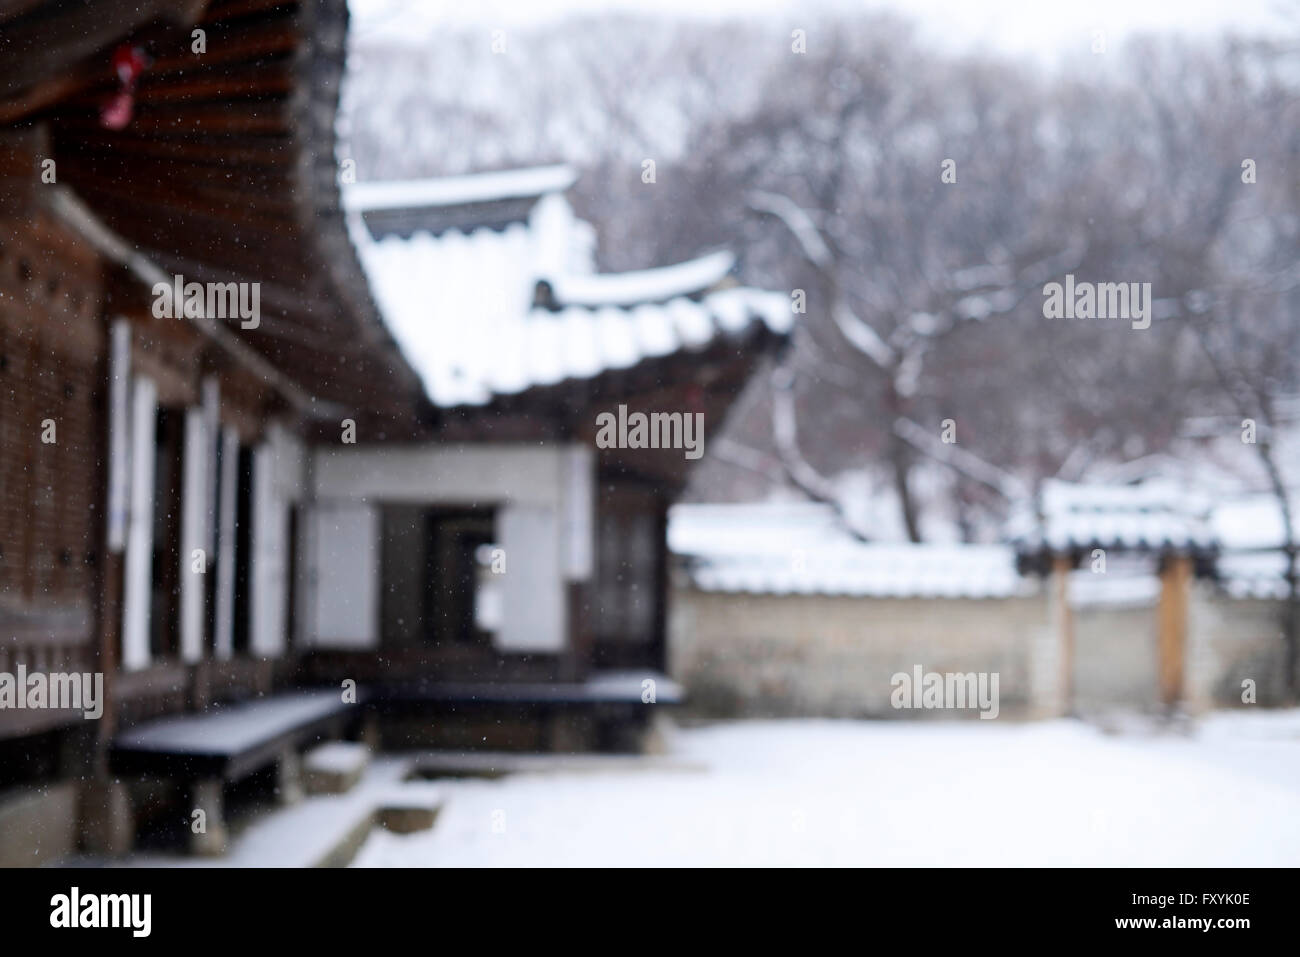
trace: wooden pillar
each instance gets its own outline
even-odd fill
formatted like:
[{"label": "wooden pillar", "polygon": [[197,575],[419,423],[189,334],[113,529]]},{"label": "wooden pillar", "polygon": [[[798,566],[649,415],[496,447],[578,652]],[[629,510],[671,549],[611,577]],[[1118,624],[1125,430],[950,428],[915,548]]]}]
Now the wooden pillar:
[{"label": "wooden pillar", "polygon": [[561,661],[561,674],[564,680],[583,681],[588,677],[594,663],[595,647],[591,603],[594,590],[596,560],[595,551],[598,493],[594,450],[585,444],[572,443],[563,451],[565,486],[561,493],[565,555],[564,567],[567,637],[566,649]]},{"label": "wooden pillar", "polygon": [[1184,555],[1167,555],[1161,567],[1161,589],[1157,614],[1158,642],[1158,672],[1161,703],[1167,708],[1175,706],[1183,698],[1189,597],[1192,574],[1192,558]]},{"label": "wooden pillar", "polygon": [[96,584],[97,670],[104,675],[104,711],[98,724],[95,771],[98,776],[108,776],[107,754],[117,723],[117,699],[115,687],[120,659],[124,568],[123,557],[129,489],[129,365],[131,334],[127,319],[111,319],[108,351],[100,363],[106,399],[106,408],[97,431],[97,449],[102,461],[107,462],[107,474],[101,488],[102,520],[95,525],[95,551],[101,558],[96,567]]},{"label": "wooden pillar", "polygon": [[[181,659],[192,665],[202,660],[205,644],[204,626],[208,568],[212,560],[209,550],[209,531],[206,526],[209,512],[207,494],[213,467],[209,450],[215,445],[207,432],[205,414],[201,407],[186,410],[184,421],[183,485],[181,496],[181,525],[178,574],[180,591],[179,648]],[[203,550],[202,572],[196,571],[193,564],[195,550]]]},{"label": "wooden pillar", "polygon": [[[42,412],[39,408],[39,394],[36,387],[40,381],[42,369],[40,342],[34,333],[23,345],[24,356],[21,371],[17,379],[25,385],[17,391],[18,421],[22,423],[22,490],[21,500],[28,511],[35,508],[38,488],[36,479],[38,471],[37,460],[42,446],[40,440]],[[30,604],[35,597],[37,589],[35,574],[38,543],[36,539],[37,523],[28,521],[21,523],[21,594],[24,602]]]},{"label": "wooden pillar", "polygon": [[652,641],[652,667],[665,673],[669,670],[667,633],[668,627],[668,607],[670,583],[670,559],[668,543],[668,509],[671,501],[666,497],[656,497],[654,501],[654,566],[653,591],[654,611]]},{"label": "wooden pillar", "polygon": [[590,609],[592,589],[589,582],[571,582],[566,585],[566,600],[569,643],[561,660],[561,679],[569,681],[585,681],[592,670],[595,648]]},{"label": "wooden pillar", "polygon": [[130,514],[128,519],[124,582],[121,666],[127,670],[139,670],[148,666],[151,660],[150,643],[154,512],[155,438],[157,423],[156,387],[152,380],[141,376],[133,382],[132,397]]},{"label": "wooden pillar", "polygon": [[276,801],[281,805],[286,806],[298,803],[303,799],[304,793],[302,778],[302,758],[291,745],[282,750],[276,767],[277,779]]},{"label": "wooden pillar", "polygon": [[233,657],[235,601],[235,546],[239,443],[238,434],[233,426],[225,426],[220,434],[221,450],[218,502],[215,599],[213,653],[214,659],[227,660]]},{"label": "wooden pillar", "polygon": [[[192,790],[192,810],[186,825],[190,828],[189,845],[192,854],[205,856],[218,856],[226,853],[227,835],[224,815],[223,782],[221,778],[207,778],[194,782]],[[203,811],[202,817],[194,815],[193,811]]]},{"label": "wooden pillar", "polygon": [[1072,609],[1070,604],[1068,583],[1074,560],[1068,555],[1054,555],[1052,560],[1053,588],[1055,592],[1056,624],[1060,641],[1060,711],[1064,714],[1072,713],[1074,704],[1074,679],[1075,633]]}]

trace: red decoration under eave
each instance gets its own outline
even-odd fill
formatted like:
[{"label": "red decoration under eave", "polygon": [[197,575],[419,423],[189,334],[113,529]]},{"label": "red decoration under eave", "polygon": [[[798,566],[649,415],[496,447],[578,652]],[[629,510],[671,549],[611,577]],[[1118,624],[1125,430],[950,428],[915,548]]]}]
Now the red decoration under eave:
[{"label": "red decoration under eave", "polygon": [[100,108],[100,123],[106,128],[112,130],[122,130],[128,125],[133,114],[133,95],[124,91],[109,96]]},{"label": "red decoration under eave", "polygon": [[143,48],[126,44],[120,44],[114,51],[112,61],[114,71],[123,87],[129,90],[133,90],[137,79],[150,64],[150,60]]},{"label": "red decoration under eave", "polygon": [[100,122],[106,128],[119,131],[128,125],[133,115],[134,95],[137,80],[151,62],[143,48],[122,43],[113,51],[112,66],[121,88],[105,100],[100,109]]}]

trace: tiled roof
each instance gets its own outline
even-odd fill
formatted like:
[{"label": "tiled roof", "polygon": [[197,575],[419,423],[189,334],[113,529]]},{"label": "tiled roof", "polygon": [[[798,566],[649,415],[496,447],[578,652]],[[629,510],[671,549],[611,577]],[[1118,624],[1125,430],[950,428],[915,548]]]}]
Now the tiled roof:
[{"label": "tiled roof", "polygon": [[893,598],[1004,598],[1024,593],[1034,586],[1017,573],[1013,548],[999,545],[863,543],[853,540],[837,524],[830,510],[818,505],[679,505],[670,510],[669,545],[682,561],[694,587],[706,591],[780,595],[809,594]]},{"label": "tiled roof", "polygon": [[1285,599],[1289,591],[1285,577],[1286,558],[1284,553],[1279,550],[1252,552],[1226,552],[1219,556],[1217,567],[1220,582],[1229,596],[1236,598]]},{"label": "tiled roof", "polygon": [[[1211,524],[1223,548],[1217,563],[1218,576],[1226,592],[1233,597],[1280,599],[1287,596],[1287,584],[1285,578],[1285,525],[1277,498],[1270,494],[1254,493],[1216,503]],[[1300,540],[1300,514],[1293,517],[1294,537]]]},{"label": "tiled roof", "polygon": [[734,266],[735,258],[730,252],[722,251],[671,266],[613,274],[591,273],[559,277],[554,283],[555,298],[563,305],[598,306],[604,305],[629,306],[644,303],[666,302],[679,297],[694,295],[718,285]]},{"label": "tiled roof", "polygon": [[461,205],[506,199],[535,198],[550,193],[564,192],[577,180],[577,172],[564,164],[484,173],[413,180],[373,181],[351,184],[345,192],[344,204],[348,210],[365,212],[386,209],[406,209]]},{"label": "tiled roof", "polygon": [[[479,405],[532,388],[595,376],[681,351],[701,350],[722,338],[743,336],[757,324],[783,335],[794,318],[786,295],[739,287],[720,288],[734,261],[729,253],[717,253],[677,265],[622,274],[595,274],[592,265],[593,239],[589,225],[576,218],[558,189],[540,197],[523,218],[499,228],[448,229],[437,234],[419,228],[407,236],[389,234],[376,241],[361,216],[360,201],[351,199],[353,239],[384,318],[435,405],[446,407]],[[541,280],[551,287],[545,303],[537,298]],[[458,176],[457,195],[476,194]],[[439,194],[431,185],[423,191],[426,197]]]},{"label": "tiled roof", "polygon": [[1094,548],[1126,550],[1211,550],[1216,543],[1209,521],[1211,503],[1172,484],[1154,481],[1137,485],[1095,485],[1048,482],[1041,495],[1041,515],[1033,515],[1027,507],[1011,522],[1012,540],[1020,552],[1061,551]]}]

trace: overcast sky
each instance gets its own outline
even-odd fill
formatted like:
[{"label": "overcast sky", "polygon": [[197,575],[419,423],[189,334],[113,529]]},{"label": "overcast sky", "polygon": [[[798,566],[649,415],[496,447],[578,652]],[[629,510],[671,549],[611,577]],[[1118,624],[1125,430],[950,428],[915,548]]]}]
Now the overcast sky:
[{"label": "overcast sky", "polygon": [[1300,0],[1013,0],[805,0],[796,4],[785,0],[471,0],[350,0],[357,31],[436,40],[439,25],[482,25],[487,31],[554,21],[575,13],[629,11],[686,17],[724,17],[769,18],[785,27],[795,28],[814,11],[842,9],[886,10],[909,16],[919,24],[924,35],[948,47],[989,49],[1051,62],[1063,55],[1089,53],[1094,32],[1104,30],[1110,44],[1135,32],[1170,31],[1204,35],[1230,30],[1249,33],[1275,32],[1288,24],[1281,11],[1297,11],[1287,33],[1300,29]]}]

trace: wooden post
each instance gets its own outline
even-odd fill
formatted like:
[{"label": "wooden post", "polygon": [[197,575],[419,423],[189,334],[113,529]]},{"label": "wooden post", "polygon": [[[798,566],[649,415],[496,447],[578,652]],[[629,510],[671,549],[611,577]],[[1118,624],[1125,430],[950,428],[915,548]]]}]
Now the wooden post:
[{"label": "wooden post", "polygon": [[298,803],[304,798],[302,767],[302,759],[294,747],[290,746],[283,749],[277,763],[277,788],[276,797],[279,804],[286,806]]},{"label": "wooden post", "polygon": [[1172,708],[1183,698],[1189,591],[1192,574],[1192,560],[1188,555],[1168,555],[1161,568],[1161,590],[1158,608],[1158,672],[1161,703],[1167,708]]},{"label": "wooden post", "polygon": [[[186,824],[190,828],[189,847],[192,854],[206,856],[218,856],[225,853],[227,841],[223,796],[223,782],[221,778],[206,778],[194,782],[192,789],[192,808]],[[193,811],[203,811],[203,816],[196,818]]]},{"label": "wooden post", "polygon": [[128,436],[130,328],[126,319],[115,318],[110,321],[110,348],[100,361],[100,370],[107,400],[97,431],[97,449],[109,472],[100,488],[101,519],[94,527],[95,552],[100,558],[95,570],[97,668],[104,676],[104,711],[99,722],[94,774],[106,778],[108,771],[108,750],[117,726],[117,699],[115,686],[120,656],[124,572],[123,557],[129,464]]},{"label": "wooden post", "polygon": [[158,416],[155,384],[149,378],[139,377],[132,385],[131,487],[124,578],[121,666],[127,670],[142,670],[150,664],[151,592],[154,523],[155,436]]},{"label": "wooden post", "polygon": [[1055,555],[1052,560],[1053,574],[1053,586],[1056,592],[1057,624],[1060,640],[1060,711],[1064,714],[1072,713],[1074,704],[1074,679],[1075,636],[1073,617],[1069,599],[1068,577],[1074,563],[1069,555]]},{"label": "wooden post", "polygon": [[580,682],[586,680],[594,663],[595,646],[591,623],[591,589],[589,581],[571,582],[566,585],[566,598],[568,633],[568,644],[561,660],[561,680]]}]

